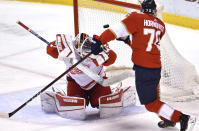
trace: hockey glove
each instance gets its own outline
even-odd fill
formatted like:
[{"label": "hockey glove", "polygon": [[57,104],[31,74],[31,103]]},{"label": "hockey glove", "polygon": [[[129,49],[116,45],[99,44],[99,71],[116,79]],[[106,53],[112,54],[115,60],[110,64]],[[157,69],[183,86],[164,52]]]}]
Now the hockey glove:
[{"label": "hockey glove", "polygon": [[103,51],[102,46],[102,45],[101,41],[97,39],[94,37],[93,37],[92,41],[93,40],[91,44],[91,50],[92,54],[97,55],[101,52]]}]

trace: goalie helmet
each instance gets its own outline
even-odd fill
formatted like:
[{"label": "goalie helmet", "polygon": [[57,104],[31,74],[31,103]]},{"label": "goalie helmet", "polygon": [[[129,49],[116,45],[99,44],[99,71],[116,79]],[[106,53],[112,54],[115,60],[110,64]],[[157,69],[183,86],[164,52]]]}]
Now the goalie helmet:
[{"label": "goalie helmet", "polygon": [[144,0],[141,4],[141,12],[147,13],[152,15],[156,14],[157,10],[156,9],[156,4],[154,0]]},{"label": "goalie helmet", "polygon": [[75,41],[75,49],[78,54],[82,56],[83,55],[85,55],[91,51],[90,44],[89,39],[88,41],[89,35],[85,33],[80,33],[76,36]]}]

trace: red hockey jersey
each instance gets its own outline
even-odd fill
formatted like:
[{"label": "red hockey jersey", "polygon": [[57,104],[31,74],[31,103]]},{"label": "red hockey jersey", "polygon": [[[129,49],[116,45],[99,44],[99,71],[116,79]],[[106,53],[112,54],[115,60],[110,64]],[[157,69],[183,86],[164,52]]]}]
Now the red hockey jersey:
[{"label": "red hockey jersey", "polygon": [[123,37],[125,35],[132,35],[132,41],[130,45],[133,51],[132,56],[132,61],[137,65],[148,68],[157,68],[161,67],[160,54],[160,46],[159,42],[165,33],[165,26],[163,22],[159,19],[153,16],[143,13],[132,12],[132,13],[128,15],[125,19],[122,20],[120,24],[116,25],[109,29],[105,31],[100,35],[100,39],[102,43],[103,44],[109,42],[109,41],[119,37]]}]

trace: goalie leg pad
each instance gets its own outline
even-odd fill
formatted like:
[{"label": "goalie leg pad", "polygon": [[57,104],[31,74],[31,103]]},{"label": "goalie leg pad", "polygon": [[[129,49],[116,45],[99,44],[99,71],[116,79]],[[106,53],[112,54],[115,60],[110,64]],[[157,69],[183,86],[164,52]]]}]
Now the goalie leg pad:
[{"label": "goalie leg pad", "polygon": [[123,90],[122,88],[119,92],[104,96],[100,97],[99,102],[100,118],[105,118],[118,114],[122,111],[123,105],[123,101],[122,103],[123,99]]},{"label": "goalie leg pad", "polygon": [[40,93],[41,106],[43,111],[48,113],[52,113],[55,112],[55,102],[54,97],[56,93],[51,91],[47,91],[45,92],[41,94]]},{"label": "goalie leg pad", "polygon": [[123,106],[126,107],[132,105],[136,105],[136,91],[135,87],[131,86],[130,86],[126,88],[123,88],[124,92],[123,90]]},{"label": "goalie leg pad", "polygon": [[86,119],[85,104],[85,100],[84,98],[74,97],[66,96],[62,96],[58,94],[56,94],[56,100],[55,98],[56,104],[56,112],[61,116],[65,118],[70,119],[82,120]]}]

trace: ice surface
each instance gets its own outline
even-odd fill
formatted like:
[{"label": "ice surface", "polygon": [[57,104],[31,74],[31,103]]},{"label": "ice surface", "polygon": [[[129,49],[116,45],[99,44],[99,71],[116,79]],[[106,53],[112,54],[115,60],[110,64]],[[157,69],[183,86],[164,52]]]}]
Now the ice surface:
[{"label": "ice surface", "polygon": [[[74,34],[73,29],[73,17],[72,8],[69,6],[54,5],[34,3],[28,3],[12,1],[0,1],[0,112],[8,112],[12,111],[22,104],[59,75],[64,71],[65,67],[63,63],[53,59],[46,54],[45,49],[46,45],[41,41],[18,25],[16,21],[20,20],[21,21],[43,37],[49,41],[54,41],[56,33],[65,33]],[[39,97],[37,97],[21,110],[8,119],[0,118],[0,131],[59,131],[63,130],[72,131],[78,131],[82,130],[89,131],[108,131],[112,130],[117,131],[164,131],[156,126],[159,119],[155,114],[146,112],[144,108],[139,106],[132,106],[124,109],[122,113],[116,116],[106,119],[99,119],[98,109],[87,108],[87,112],[89,116],[86,121],[79,121],[64,119],[55,114],[47,114],[41,111]],[[198,45],[199,37],[199,31],[166,24],[167,30],[173,42],[181,54],[188,60],[196,66],[197,71],[199,71],[199,43]],[[193,101],[182,105],[175,103],[170,103],[175,107],[186,112],[199,116],[199,106],[198,101]],[[65,78],[62,78],[57,84],[65,84]],[[164,130],[174,131],[179,129],[179,124],[176,128]],[[199,131],[199,125],[198,122],[194,131]]]}]

